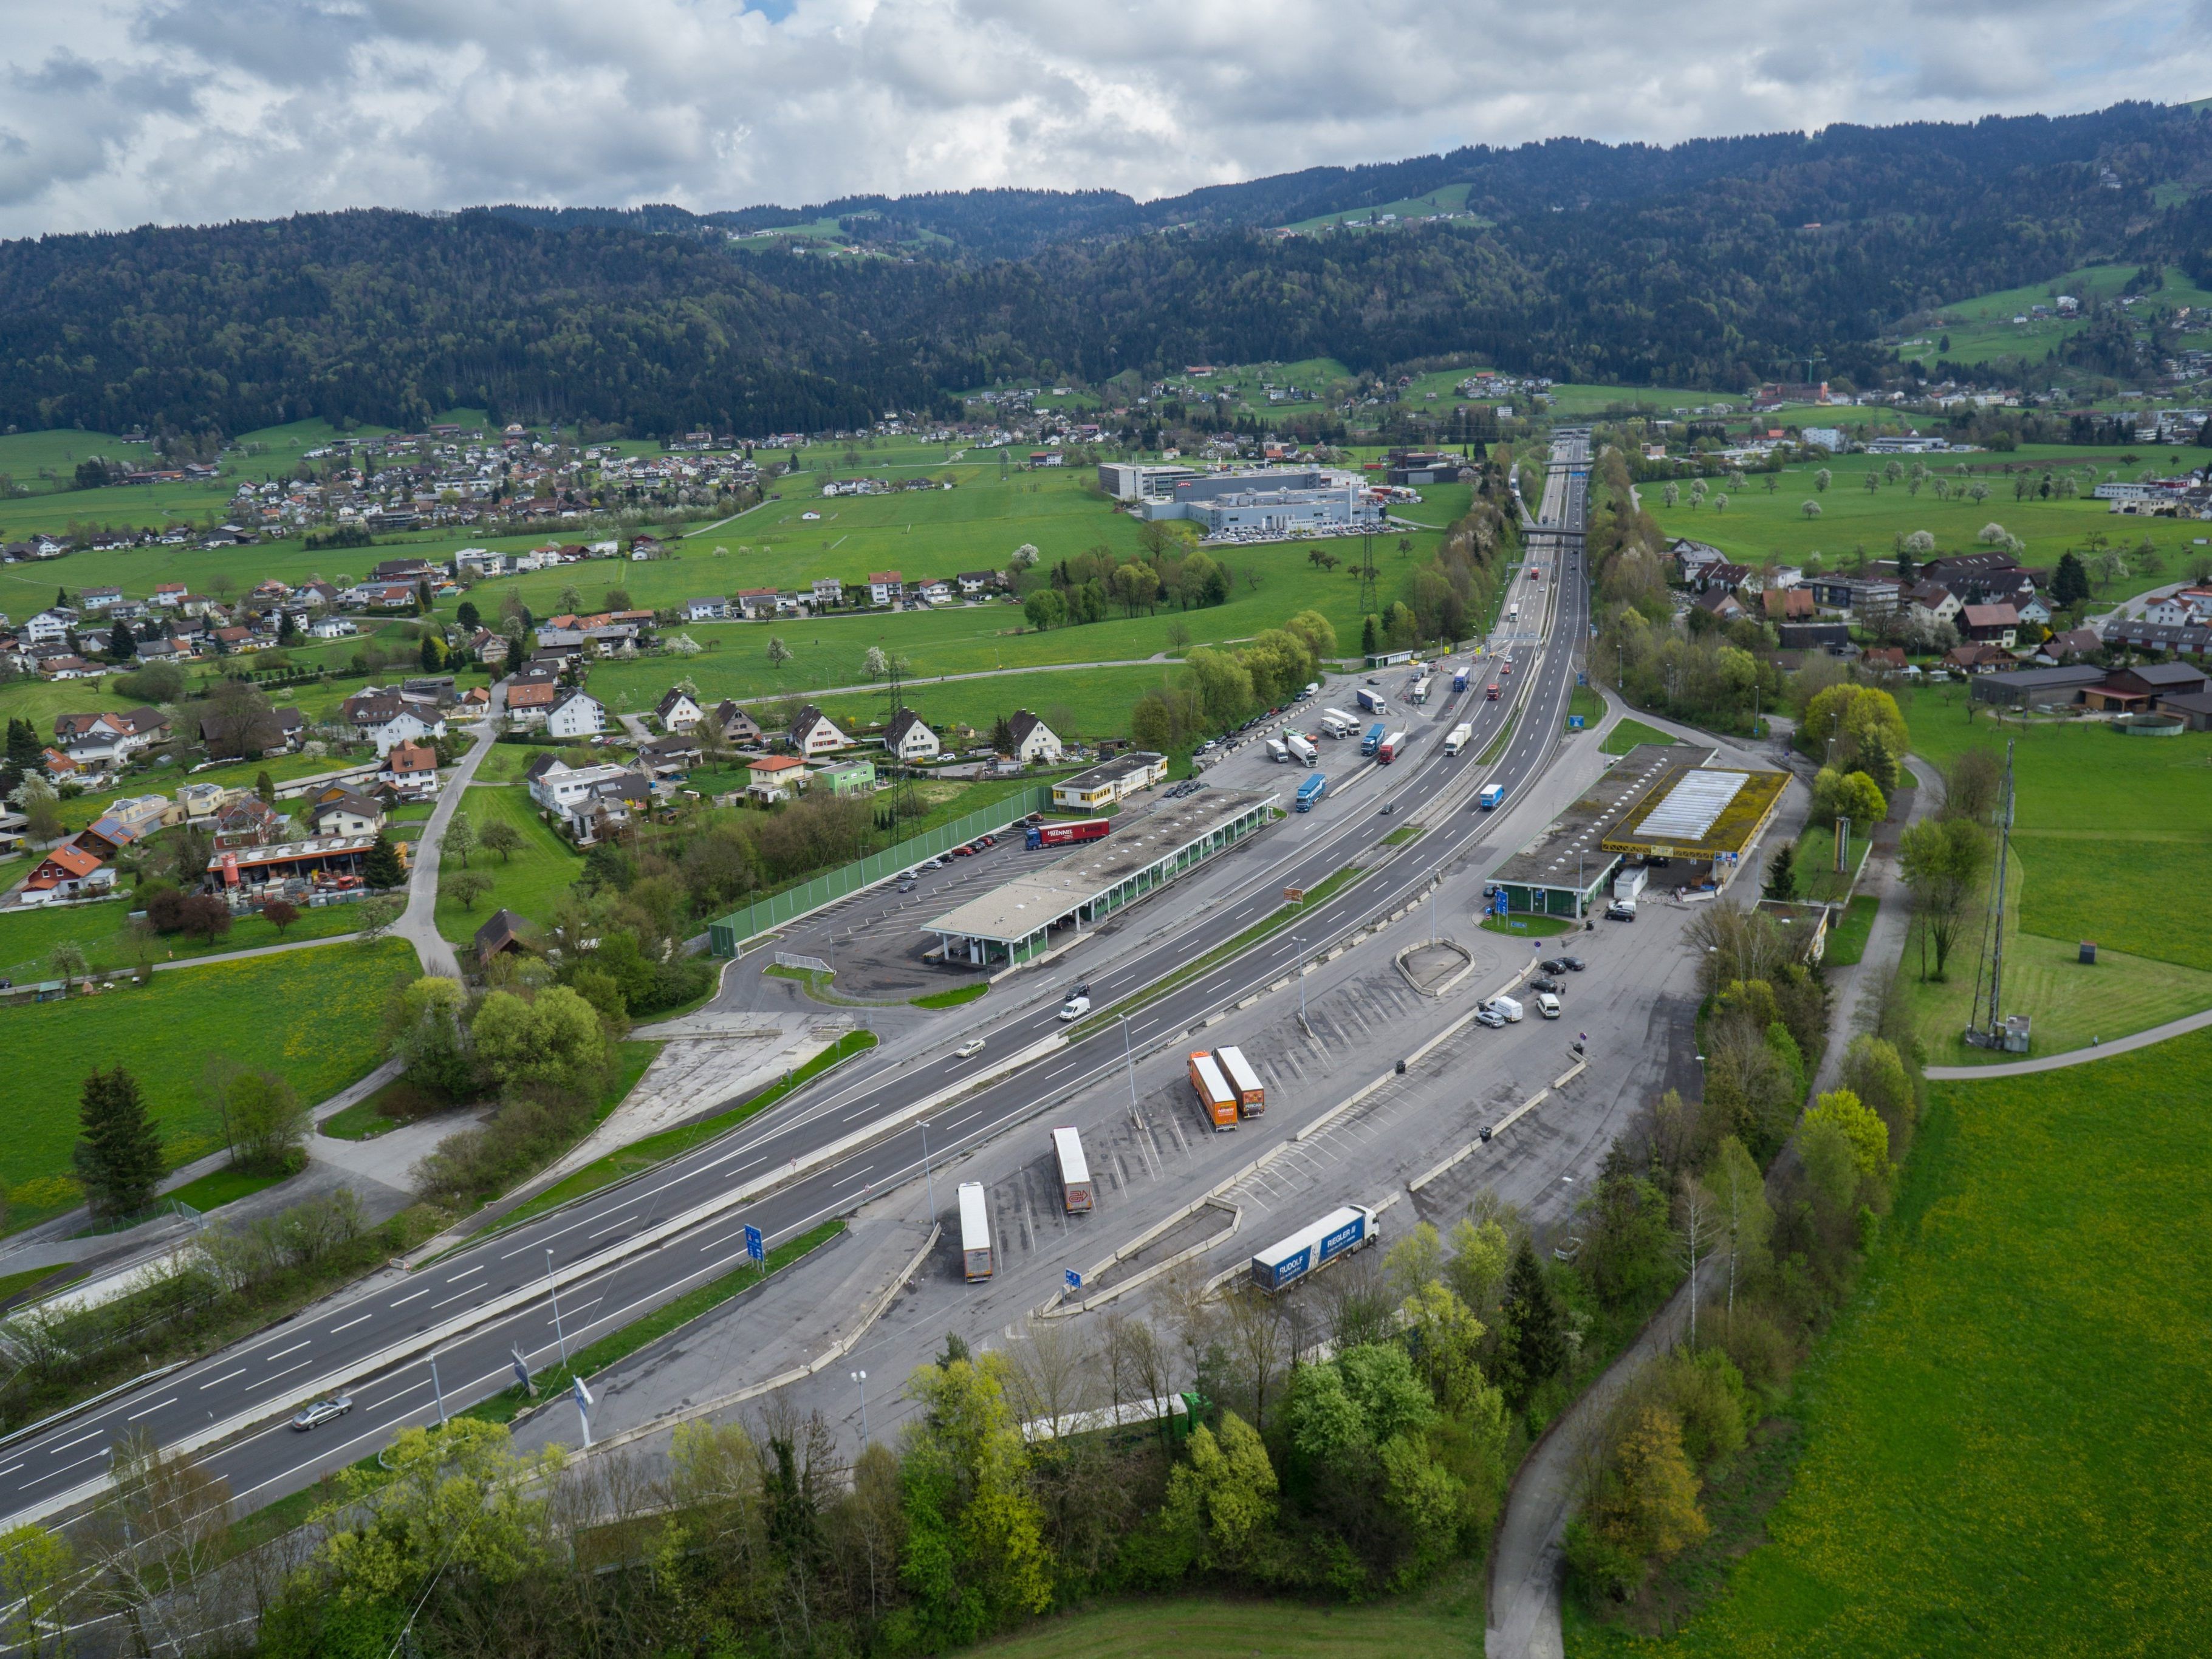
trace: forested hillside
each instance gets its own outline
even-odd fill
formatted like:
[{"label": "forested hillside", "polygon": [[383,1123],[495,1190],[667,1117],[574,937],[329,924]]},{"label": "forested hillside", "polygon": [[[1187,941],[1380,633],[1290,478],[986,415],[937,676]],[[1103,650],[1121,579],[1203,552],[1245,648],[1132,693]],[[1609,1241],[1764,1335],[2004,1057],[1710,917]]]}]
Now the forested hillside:
[{"label": "forested hillside", "polygon": [[[652,434],[702,424],[745,433],[859,425],[884,409],[948,409],[948,392],[1006,376],[1107,377],[1197,362],[1334,357],[1363,372],[1451,352],[1564,379],[1740,386],[1821,355],[1829,375],[1876,376],[1882,325],[1949,296],[2040,280],[2095,256],[2202,259],[2204,218],[2190,198],[2212,175],[2212,123],[2188,110],[2129,104],[2093,115],[1614,147],[1569,140],[1352,169],[1319,169],[1141,204],[1109,192],[978,191],[696,217],[680,210],[484,210],[439,216],[368,210],[216,227],[52,237],[0,245],[0,424],[240,429],[313,415],[410,425],[458,404],[487,407],[501,418],[586,417]],[[1269,227],[1463,182],[1472,217],[1389,231],[1282,237]],[[887,255],[834,257],[731,233],[828,218]]]}]

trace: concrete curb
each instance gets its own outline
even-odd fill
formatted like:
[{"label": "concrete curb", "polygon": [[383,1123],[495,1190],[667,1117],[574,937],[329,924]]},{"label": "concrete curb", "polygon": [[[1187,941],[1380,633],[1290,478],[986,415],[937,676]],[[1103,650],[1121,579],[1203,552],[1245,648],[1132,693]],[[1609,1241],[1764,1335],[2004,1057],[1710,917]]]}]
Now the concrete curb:
[{"label": "concrete curb", "polygon": [[[1396,953],[1393,959],[1395,966],[1408,987],[1418,994],[1433,1000],[1440,1000],[1474,970],[1472,951],[1455,941],[1439,939],[1420,945],[1412,945]],[[1463,966],[1434,990],[1425,989],[1416,982],[1406,964],[1406,957],[1414,951],[1432,944],[1454,951],[1462,957]]]},{"label": "concrete curb", "polygon": [[1033,1312],[1033,1318],[1070,1317],[1106,1304],[1149,1283],[1184,1261],[1206,1254],[1241,1231],[1242,1206],[1225,1203],[1212,1192],[1147,1230],[1085,1274],[1086,1279],[1135,1253],[1176,1225],[1208,1206],[1226,1210],[1231,1217],[1230,1225],[1219,1233],[1182,1249],[1133,1275],[1130,1279],[1070,1305],[1062,1305],[1063,1291]]}]

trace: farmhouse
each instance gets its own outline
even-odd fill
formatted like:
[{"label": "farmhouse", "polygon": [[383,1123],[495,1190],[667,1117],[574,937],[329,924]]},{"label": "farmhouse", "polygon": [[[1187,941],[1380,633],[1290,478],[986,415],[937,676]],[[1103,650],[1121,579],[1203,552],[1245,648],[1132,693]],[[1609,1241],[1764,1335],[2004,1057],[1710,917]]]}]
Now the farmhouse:
[{"label": "farmhouse", "polygon": [[1062,743],[1041,718],[1025,709],[1017,711],[1008,723],[1013,742],[1012,757],[1024,764],[1058,763],[1065,750]]},{"label": "farmhouse", "polygon": [[911,709],[901,708],[893,717],[884,732],[884,744],[887,754],[909,764],[933,758],[941,754],[942,745],[935,732]]}]

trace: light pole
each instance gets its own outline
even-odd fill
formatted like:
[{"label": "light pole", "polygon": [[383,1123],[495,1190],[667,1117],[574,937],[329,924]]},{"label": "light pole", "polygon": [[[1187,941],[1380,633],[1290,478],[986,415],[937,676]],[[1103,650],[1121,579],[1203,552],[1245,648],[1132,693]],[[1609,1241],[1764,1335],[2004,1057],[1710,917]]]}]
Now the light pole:
[{"label": "light pole", "polygon": [[862,1433],[864,1443],[869,1438],[866,1411],[866,1393],[865,1385],[867,1374],[865,1370],[858,1370],[850,1373],[859,1392]]},{"label": "light pole", "polygon": [[428,1356],[433,1379],[434,1389],[441,1426],[444,1426],[448,1420],[443,1402],[441,1384],[439,1376],[435,1352],[434,1348]]},{"label": "light pole", "polygon": [[565,1347],[565,1336],[558,1303],[557,1281],[554,1276],[554,1249],[549,1246],[545,1251],[547,1271],[556,1330],[556,1339],[564,1370],[569,1362]]},{"label": "light pole", "polygon": [[1298,946],[1298,957],[1296,966],[1296,970],[1300,994],[1299,1007],[1299,1019],[1302,1029],[1306,1027],[1306,1009],[1304,983],[1306,964],[1303,950],[1303,940],[1301,935],[1295,933],[1292,936],[1294,945]]},{"label": "light pole", "polygon": [[1133,1057],[1128,1016],[1127,1012],[1121,1012],[1118,1016],[1125,1038],[1125,1058],[1133,1115],[1137,1115],[1139,1109],[1133,1069]]},{"label": "light pole", "polygon": [[925,1176],[933,1222],[937,1215],[933,1194],[933,1176],[932,1173],[927,1136],[927,1121],[923,1119],[921,1123],[924,1152]]}]

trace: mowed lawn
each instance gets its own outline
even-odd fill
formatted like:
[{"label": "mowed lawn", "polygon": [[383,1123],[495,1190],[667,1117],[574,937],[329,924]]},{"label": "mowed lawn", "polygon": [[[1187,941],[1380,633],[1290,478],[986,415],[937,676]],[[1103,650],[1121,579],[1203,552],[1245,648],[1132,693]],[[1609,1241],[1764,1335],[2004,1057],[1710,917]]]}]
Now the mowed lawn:
[{"label": "mowed lawn", "polygon": [[[582,872],[583,858],[540,820],[525,785],[504,784],[493,786],[472,785],[457,811],[465,811],[477,833],[494,820],[507,822],[520,832],[526,843],[507,859],[479,848],[470,854],[467,867],[491,878],[491,892],[467,910],[452,897],[441,896],[435,910],[440,934],[457,945],[467,942],[498,908],[504,907],[543,923]],[[448,850],[441,861],[441,878],[459,873],[464,866]]]},{"label": "mowed lawn", "polygon": [[2212,1649],[2212,1606],[2203,1591],[2212,1532],[2212,1291],[2197,1245],[2212,1223],[2212,1140],[2204,1133],[2203,1103],[2212,1097],[2212,1033],[2198,1033],[2129,1054],[2039,1076],[1936,1085],[1894,1215],[1860,1291],[1800,1377],[1796,1399],[1806,1447],[1791,1489],[1768,1518],[1769,1543],[1742,1559],[1718,1599],[1672,1639],[1635,1641],[1607,1632],[1577,1634],[1571,1651],[1681,1656],[2085,1656],[2199,1654]]},{"label": "mowed lawn", "polygon": [[1970,744],[2002,754],[2008,741],[2014,747],[2017,803],[2014,842],[2027,875],[2020,896],[2020,926],[2027,931],[2072,944],[2086,939],[2137,956],[2212,972],[2212,933],[2191,920],[2197,908],[2195,890],[2212,845],[2212,734],[2186,733],[2170,738],[2129,738],[2103,722],[2038,721],[1998,725],[1985,715],[1966,724],[1963,687],[1923,689],[1904,697],[1914,752],[1943,767]]},{"label": "mowed lawn", "polygon": [[201,1100],[195,1086],[206,1056],[219,1052],[247,1066],[271,1068],[289,1079],[305,1102],[318,1102],[362,1075],[382,1057],[381,1017],[393,981],[416,972],[415,952],[402,941],[385,940],[371,945],[351,944],[156,975],[149,984],[52,1003],[0,1008],[0,1047],[20,1060],[0,1073],[0,1120],[9,1130],[0,1144],[0,1174],[14,1200],[13,1225],[25,1225],[75,1201],[75,1189],[51,1179],[70,1172],[82,1076],[95,1067],[122,1064],[137,1078],[174,1165],[217,1149],[221,1143],[216,1114]]},{"label": "mowed lawn", "polygon": [[1479,1565],[1418,1592],[1357,1606],[1306,1602],[1294,1598],[1176,1597],[1103,1604],[1043,1619],[1020,1633],[974,1650],[981,1659],[1243,1659],[1252,1655],[1335,1659],[1468,1659],[1483,1653],[1485,1616]]},{"label": "mowed lawn", "polygon": [[[908,684],[903,701],[939,730],[962,722],[988,734],[996,719],[1024,708],[1040,714],[1062,738],[1127,735],[1134,704],[1149,692],[1174,683],[1181,671],[1176,664],[1165,663],[1134,667],[1012,672],[981,679]],[[889,710],[886,693],[838,694],[822,700],[823,710],[846,728],[884,719]]]}]

